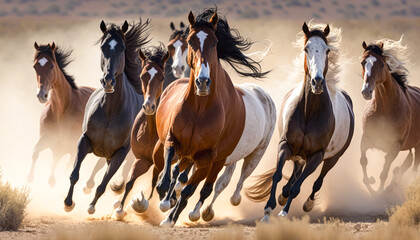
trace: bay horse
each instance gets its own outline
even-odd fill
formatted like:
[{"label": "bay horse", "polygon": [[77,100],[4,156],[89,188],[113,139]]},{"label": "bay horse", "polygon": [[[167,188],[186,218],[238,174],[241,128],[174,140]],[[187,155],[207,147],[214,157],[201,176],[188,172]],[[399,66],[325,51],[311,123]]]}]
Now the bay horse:
[{"label": "bay horse", "polygon": [[36,162],[39,156],[39,153],[45,149],[50,148],[53,156],[53,162],[50,176],[48,181],[50,186],[54,186],[56,181],[54,175],[55,169],[59,161],[64,155],[69,154],[73,158],[75,154],[74,148],[82,130],[82,125],[85,108],[88,99],[94,90],[94,88],[76,85],[74,77],[68,74],[65,68],[71,62],[70,58],[72,51],[67,51],[55,45],[56,43],[41,45],[35,42],[34,47],[36,51],[34,59],[34,68],[36,73],[38,86],[37,93],[38,100],[45,105],[40,118],[40,137],[37,142],[33,151],[31,168],[28,178],[28,183],[33,181]]},{"label": "bay horse", "polygon": [[341,29],[332,28],[331,33],[329,25],[317,25],[309,27],[305,21],[297,43],[304,44],[304,69],[305,75],[303,81],[285,96],[279,116],[279,129],[281,138],[278,146],[277,167],[260,176],[256,183],[249,188],[247,194],[252,201],[261,201],[269,198],[264,208],[264,217],[261,222],[268,222],[270,214],[276,206],[276,190],[278,182],[282,179],[282,170],[286,160],[292,160],[294,164],[293,172],[288,182],[283,188],[282,193],[279,197],[279,203],[284,207],[278,215],[286,217],[293,199],[299,194],[302,183],[323,161],[323,165],[320,175],[314,184],[312,192],[306,201],[303,208],[307,212],[311,211],[314,205],[315,194],[320,190],[325,176],[343,154],[350,144],[354,130],[354,116],[352,102],[347,93],[336,86],[339,80],[338,46],[341,40]]},{"label": "bay horse", "polygon": [[172,32],[169,39],[168,50],[170,54],[170,57],[167,62],[165,66],[165,80],[163,88],[165,89],[168,84],[172,82],[176,79],[183,77],[181,76],[189,77],[190,73],[190,68],[187,63],[187,59],[188,45],[186,39],[188,32],[188,28],[181,20],[180,25],[180,29],[176,29],[176,28],[173,22],[170,23],[170,27]]},{"label": "bay horse", "polygon": [[68,194],[64,202],[66,211],[71,211],[75,205],[72,199],[74,186],[79,178],[79,173],[82,162],[89,152],[107,159],[108,167],[102,181],[96,190],[95,196],[88,209],[89,214],[95,213],[95,206],[99,198],[105,191],[107,184],[123,162],[130,149],[130,135],[133,122],[143,103],[143,98],[139,76],[141,68],[141,63],[138,57],[137,49],[145,44],[149,41],[149,20],[143,23],[141,20],[139,22],[130,24],[126,21],[120,26],[113,24],[105,24],[103,20],[99,26],[103,34],[99,41],[102,54],[101,57],[101,68],[104,74],[100,81],[103,88],[95,91],[90,98],[86,106],[86,111],[83,124],[83,132],[77,147],[78,151],[73,170],[70,176],[70,186]]},{"label": "bay horse", "polygon": [[[180,159],[179,170],[183,171],[189,164],[182,164],[191,160],[194,164],[196,169],[181,192],[176,204],[166,219],[161,222],[161,226],[173,226],[200,182],[206,178],[196,209],[192,215],[199,211],[204,201],[211,193],[218,174],[225,165],[229,166],[241,159],[245,159],[237,189],[242,188],[243,180],[249,176],[258,164],[268,145],[275,127],[276,115],[275,105],[271,98],[263,89],[253,84],[234,85],[219,60],[227,61],[239,75],[259,78],[264,76],[269,72],[262,72],[259,63],[244,55],[243,51],[249,49],[252,44],[239,35],[238,31],[230,28],[227,22],[223,17],[219,18],[215,9],[206,9],[195,18],[194,14],[190,12],[188,17],[190,28],[187,40],[188,44],[188,63],[191,68],[191,74],[188,81],[176,81],[166,88],[162,95],[156,114],[156,120],[158,136],[164,147],[164,168],[163,175],[157,187],[158,194],[165,194],[170,187],[171,179],[170,166],[175,155]],[[216,188],[217,192],[223,190],[230,181],[230,177],[226,177]],[[235,199],[240,201],[240,195],[235,195]]]},{"label": "bay horse", "polygon": [[[420,144],[420,129],[416,126],[420,121],[420,88],[408,85],[407,77],[408,71],[405,65],[409,60],[408,58],[409,54],[407,46],[402,45],[402,38],[398,41],[383,39],[378,41],[374,44],[367,45],[364,41],[362,45],[364,50],[362,59],[363,81],[362,96],[368,101],[364,111],[363,120],[363,133],[361,143],[361,158],[360,162],[363,170],[363,181],[370,193],[374,194],[382,192],[392,163],[400,151],[409,150],[409,154],[401,167],[397,167],[394,171],[394,179],[406,172],[413,163],[413,157],[410,149],[415,149],[414,171],[417,171],[420,163]],[[371,186],[375,181],[373,177],[368,178],[367,171],[367,162],[366,151],[371,148],[375,148],[386,152],[384,167],[380,175],[380,185],[376,193]]]}]

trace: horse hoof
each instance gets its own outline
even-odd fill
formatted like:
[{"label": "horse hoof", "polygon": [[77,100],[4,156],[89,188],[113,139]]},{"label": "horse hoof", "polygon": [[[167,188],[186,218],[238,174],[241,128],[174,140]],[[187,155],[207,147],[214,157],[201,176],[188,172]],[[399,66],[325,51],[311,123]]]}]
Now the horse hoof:
[{"label": "horse hoof", "polygon": [[280,194],[279,198],[278,199],[278,203],[282,206],[286,206],[284,205],[286,204],[288,200],[288,196],[287,198],[282,195],[284,194]]},{"label": "horse hoof", "polygon": [[90,194],[92,190],[93,189],[86,187],[88,186],[84,186],[83,188],[83,192],[86,194]]},{"label": "horse hoof", "polygon": [[190,221],[194,222],[199,220],[200,219],[200,215],[199,211],[193,211],[195,210],[191,211],[190,210],[189,217]]},{"label": "horse hoof", "polygon": [[170,228],[174,226],[174,222],[170,220],[168,219],[170,218],[167,218],[161,222],[160,225],[162,227]]},{"label": "horse hoof", "polygon": [[56,182],[55,177],[51,176],[48,181],[49,184],[51,188],[54,187],[55,187]]},{"label": "horse hoof", "polygon": [[233,206],[236,206],[240,204],[241,200],[241,195],[239,194],[237,195],[235,194],[231,196],[230,201]]},{"label": "horse hoof", "polygon": [[270,215],[264,215],[264,216],[261,220],[260,222],[263,223],[270,223],[269,216]]},{"label": "horse hoof", "polygon": [[374,177],[370,177],[369,180],[369,184],[371,184],[371,185],[376,183],[376,179],[375,181]]},{"label": "horse hoof", "polygon": [[162,212],[165,212],[169,210],[171,206],[171,204],[169,200],[164,200],[160,202],[159,207]]},{"label": "horse hoof", "polygon": [[213,211],[212,207],[208,206],[202,213],[201,216],[204,221],[208,222],[212,220],[214,216],[214,209]]},{"label": "horse hoof", "polygon": [[94,214],[95,212],[95,207],[92,203],[91,206],[90,204],[87,210],[90,215]]},{"label": "horse hoof", "polygon": [[312,200],[309,196],[308,198],[304,204],[303,206],[303,210],[306,212],[310,212],[313,208],[314,206],[314,200]]},{"label": "horse hoof", "polygon": [[123,207],[119,207],[119,208],[115,210],[114,214],[117,220],[121,220],[128,214],[121,208]]},{"label": "horse hoof", "polygon": [[280,217],[287,217],[287,214],[289,214],[285,211],[281,210],[279,214],[277,215]]},{"label": "horse hoof", "polygon": [[72,201],[72,204],[69,206],[68,207],[65,203],[64,206],[64,210],[67,212],[71,212],[74,208],[75,206],[75,202]]},{"label": "horse hoof", "polygon": [[131,206],[134,211],[138,213],[142,213],[146,211],[147,210],[149,205],[149,201],[148,200],[144,198],[144,196],[143,192],[141,192],[142,200],[141,198],[141,202],[139,198],[134,199],[133,197]]},{"label": "horse hoof", "polygon": [[93,181],[87,181],[85,185],[87,187],[85,188],[92,189],[93,189],[95,185],[95,182]]}]

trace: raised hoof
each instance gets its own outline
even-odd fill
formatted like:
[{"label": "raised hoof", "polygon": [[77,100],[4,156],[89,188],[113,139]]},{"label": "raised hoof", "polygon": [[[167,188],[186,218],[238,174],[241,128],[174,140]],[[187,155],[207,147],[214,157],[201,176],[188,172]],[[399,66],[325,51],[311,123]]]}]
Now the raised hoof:
[{"label": "raised hoof", "polygon": [[162,212],[165,212],[169,210],[171,206],[171,204],[169,200],[164,200],[160,202],[159,207]]},{"label": "raised hoof", "polygon": [[280,217],[287,217],[287,214],[289,214],[285,211],[281,210],[279,214],[277,215]]},{"label": "raised hoof", "polygon": [[278,201],[279,205],[284,206],[285,206],[286,202],[287,204],[288,198],[287,196],[287,198],[282,195],[284,194],[280,194],[279,199],[278,197]]},{"label": "raised hoof", "polygon": [[89,188],[86,186],[83,187],[83,192],[86,194],[90,194],[92,192],[92,188]]},{"label": "raised hoof", "polygon": [[87,212],[91,215],[95,213],[95,206],[91,204],[91,206],[90,204],[87,210]]},{"label": "raised hoof", "polygon": [[64,206],[64,210],[67,212],[71,212],[74,208],[75,206],[75,202],[72,201],[72,204],[69,206],[68,207],[65,203]]},{"label": "raised hoof", "polygon": [[114,202],[113,207],[114,210],[120,207],[121,205],[121,201],[118,200]]},{"label": "raised hoof", "polygon": [[191,211],[190,210],[189,217],[190,221],[194,222],[199,220],[200,219],[200,215],[199,211],[193,211],[195,210]]},{"label": "raised hoof", "polygon": [[119,208],[115,210],[114,214],[117,220],[122,220],[127,214],[120,206]]},{"label": "raised hoof", "polygon": [[260,222],[263,223],[270,223],[269,216],[270,215],[264,215],[264,216],[261,220]]},{"label": "raised hoof", "polygon": [[144,198],[144,196],[143,192],[141,192],[141,196],[142,196],[141,200],[138,198],[132,199],[132,203],[131,206],[133,210],[137,213],[141,213],[145,212],[148,208],[149,204],[149,202],[148,200]]},{"label": "raised hoof", "polygon": [[48,179],[48,184],[49,184],[51,188],[55,187],[56,183],[55,177],[54,176],[50,176],[49,181]]},{"label": "raised hoof", "polygon": [[170,218],[167,218],[161,222],[160,225],[162,227],[170,228],[174,226],[174,222],[170,220],[168,219]]},{"label": "raised hoof", "polygon": [[241,196],[240,194],[236,195],[235,194],[231,196],[230,201],[233,206],[238,206],[240,204],[241,200]]},{"label": "raised hoof", "polygon": [[214,209],[213,211],[212,207],[209,206],[205,208],[201,215],[202,219],[207,222],[211,221],[214,217]]},{"label": "raised hoof", "polygon": [[303,206],[303,210],[306,212],[310,212],[313,208],[314,206],[314,200],[312,200],[309,196],[308,198],[304,204]]}]

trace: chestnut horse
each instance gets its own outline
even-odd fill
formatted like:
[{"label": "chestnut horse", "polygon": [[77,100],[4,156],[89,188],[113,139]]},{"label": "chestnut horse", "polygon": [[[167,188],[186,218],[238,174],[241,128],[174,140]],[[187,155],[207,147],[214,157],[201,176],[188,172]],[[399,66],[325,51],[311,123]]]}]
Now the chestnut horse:
[{"label": "chestnut horse", "polygon": [[378,148],[386,153],[384,166],[380,178],[381,182],[379,187],[378,192],[382,192],[392,163],[400,151],[410,150],[409,154],[401,167],[394,170],[394,175],[393,184],[413,163],[413,157],[411,153],[411,149],[415,148],[415,156],[414,171],[417,171],[420,163],[420,130],[417,125],[420,121],[420,88],[407,85],[407,79],[408,71],[404,65],[408,60],[408,52],[407,47],[401,44],[402,38],[398,41],[386,39],[380,40],[375,44],[368,45],[363,41],[364,54],[362,59],[363,79],[362,95],[368,101],[363,116],[363,132],[361,144],[361,163],[363,170],[363,181],[371,194],[378,193],[373,190],[371,184],[375,183],[373,177],[369,179],[367,173],[367,164],[366,151],[370,148]]},{"label": "chestnut horse", "polygon": [[187,59],[188,45],[186,39],[188,32],[188,26],[187,28],[181,20],[180,25],[180,29],[176,29],[173,22],[170,23],[170,27],[172,31],[169,41],[168,48],[169,54],[170,52],[170,57],[167,62],[165,68],[165,80],[163,88],[165,89],[168,84],[172,82],[176,79],[183,77],[181,76],[189,77],[190,73],[190,68],[187,63]]},{"label": "chestnut horse", "polygon": [[74,78],[67,73],[65,68],[70,62],[71,51],[66,51],[58,47],[54,43],[46,45],[38,45],[35,41],[34,46],[36,51],[33,66],[36,72],[38,85],[37,96],[40,102],[45,104],[40,120],[40,137],[33,151],[31,169],[28,178],[28,182],[33,182],[35,165],[41,151],[47,148],[52,149],[53,161],[49,182],[50,186],[55,186],[55,178],[54,173],[59,160],[65,155],[69,153],[72,159],[75,154],[74,148],[82,130],[82,125],[86,102],[95,89],[88,87],[78,87],[75,83]]},{"label": "chestnut horse", "polygon": [[144,23],[140,22],[135,24],[128,24],[126,20],[121,27],[114,24],[105,24],[102,20],[100,27],[103,35],[99,41],[102,54],[101,59],[101,68],[105,75],[100,80],[103,88],[95,91],[90,98],[86,106],[86,111],[83,124],[83,132],[78,144],[78,152],[73,171],[70,176],[70,188],[67,196],[64,202],[66,211],[70,211],[74,208],[74,203],[72,199],[74,186],[78,180],[81,163],[89,152],[107,159],[108,167],[101,183],[97,188],[95,196],[88,209],[89,214],[95,213],[95,206],[99,198],[105,191],[107,184],[123,162],[130,149],[130,133],[135,117],[140,110],[143,103],[143,96],[141,90],[139,75],[141,68],[141,63],[138,58],[137,49],[149,41],[148,38],[149,19]]},{"label": "chestnut horse", "polygon": [[260,201],[269,198],[264,210],[263,222],[269,221],[270,212],[276,207],[276,187],[282,176],[282,169],[286,160],[292,160],[294,164],[293,173],[288,182],[283,188],[283,192],[279,197],[279,203],[284,207],[279,216],[287,217],[292,200],[299,194],[302,183],[324,161],[320,176],[314,183],[312,192],[305,203],[303,209],[307,212],[311,211],[314,205],[315,194],[320,190],[324,178],[328,172],[336,163],[348,147],[351,141],[354,130],[354,114],[352,108],[352,101],[346,92],[337,87],[339,67],[338,58],[338,45],[341,40],[341,30],[333,28],[330,34],[330,26],[315,25],[309,29],[308,25],[303,23],[303,33],[297,42],[304,45],[304,66],[305,76],[303,81],[285,96],[279,118],[279,129],[281,138],[278,148],[278,162],[276,168],[260,176],[256,184],[249,188],[248,197],[254,201]]},{"label": "chestnut horse", "polygon": [[[225,165],[231,165],[241,159],[245,158],[238,189],[242,188],[243,180],[249,176],[258,164],[267,147],[275,126],[276,114],[274,102],[264,90],[253,84],[234,85],[221,64],[220,59],[224,60],[231,65],[236,72],[244,76],[262,77],[268,72],[261,72],[259,63],[244,55],[243,51],[249,49],[252,44],[240,36],[238,31],[230,28],[226,20],[218,17],[215,9],[207,9],[196,18],[191,11],[189,15],[190,31],[187,39],[188,45],[188,63],[191,68],[191,75],[189,81],[176,81],[166,88],[162,95],[156,114],[157,131],[160,140],[164,145],[164,151],[165,165],[162,178],[157,187],[158,194],[166,193],[170,187],[171,179],[170,166],[175,155],[182,160],[179,165],[179,171],[184,170],[189,164],[182,164],[192,160],[196,169],[181,192],[175,206],[171,211],[169,215],[160,225],[165,226],[173,226],[200,182],[206,178],[194,216],[198,210],[198,217],[200,208],[204,201],[211,193],[218,174]],[[219,187],[223,189],[231,181],[228,176]],[[249,73],[243,69],[248,69],[253,72]]]}]

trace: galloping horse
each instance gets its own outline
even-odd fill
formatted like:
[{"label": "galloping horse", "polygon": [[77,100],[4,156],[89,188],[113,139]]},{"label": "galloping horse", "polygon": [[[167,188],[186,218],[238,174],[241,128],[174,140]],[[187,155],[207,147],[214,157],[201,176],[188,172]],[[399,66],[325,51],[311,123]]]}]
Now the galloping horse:
[{"label": "galloping horse", "polygon": [[172,82],[176,79],[180,78],[184,75],[185,77],[189,77],[190,73],[190,69],[187,63],[187,59],[188,45],[186,40],[188,28],[184,24],[181,20],[179,30],[175,28],[175,26],[173,22],[170,23],[170,27],[172,31],[169,41],[168,48],[169,54],[170,52],[170,57],[167,62],[165,68],[165,81],[163,87],[164,89]]},{"label": "galloping horse", "polygon": [[[224,60],[231,65],[236,72],[243,76],[262,77],[268,72],[261,72],[259,63],[244,55],[243,51],[249,49],[252,44],[240,36],[238,30],[232,30],[224,18],[219,18],[215,9],[207,9],[195,18],[192,12],[189,13],[190,32],[188,38],[188,63],[191,68],[191,75],[189,81],[176,81],[166,88],[162,95],[156,114],[156,121],[159,138],[164,145],[165,166],[162,178],[157,187],[158,194],[165,194],[170,187],[171,179],[170,165],[175,155],[180,159],[179,170],[184,170],[188,165],[183,163],[191,161],[195,164],[196,169],[181,192],[180,197],[167,218],[160,224],[164,226],[173,226],[200,182],[206,179],[195,211],[189,216],[194,218],[204,201],[211,193],[218,174],[225,165],[233,165],[240,159],[245,159],[234,199],[240,201],[239,193],[244,181],[252,172],[258,164],[267,147],[275,126],[276,115],[275,106],[269,95],[261,88],[253,84],[234,85],[219,60]],[[222,191],[228,184],[232,173],[228,173],[216,186],[216,195]],[[250,74],[242,69],[250,69]]]},{"label": "galloping horse", "polygon": [[78,181],[80,169],[82,162],[88,153],[93,153],[98,156],[107,158],[108,167],[101,183],[97,188],[95,196],[88,209],[89,214],[95,213],[95,206],[98,199],[104,192],[109,181],[121,165],[130,149],[130,133],[135,117],[140,110],[143,103],[143,98],[139,76],[141,68],[141,63],[138,58],[137,49],[148,42],[148,28],[150,21],[148,20],[143,24],[141,20],[136,24],[128,24],[126,20],[121,27],[114,24],[106,24],[102,21],[100,25],[103,35],[99,41],[102,54],[101,61],[101,67],[104,75],[100,80],[103,88],[95,91],[90,98],[87,104],[83,125],[83,132],[78,144],[78,152],[73,171],[70,176],[71,185],[67,196],[64,202],[66,211],[71,211],[74,207],[74,203],[72,199],[74,184]]},{"label": "galloping horse", "polygon": [[69,58],[72,51],[65,51],[58,47],[54,43],[46,45],[38,45],[35,41],[34,46],[36,51],[33,66],[36,72],[38,85],[37,96],[40,102],[45,104],[40,121],[40,137],[33,151],[31,169],[28,178],[28,182],[33,182],[35,165],[41,151],[47,148],[52,149],[53,161],[49,182],[50,186],[55,186],[55,179],[54,172],[58,162],[62,157],[69,153],[73,159],[75,153],[74,148],[82,130],[82,125],[86,102],[95,89],[88,87],[78,87],[75,83],[74,78],[65,72],[65,68],[70,62]]},{"label": "galloping horse", "polygon": [[363,181],[371,194],[375,193],[371,186],[375,181],[373,177],[369,179],[367,173],[367,164],[366,151],[370,148],[376,148],[386,152],[385,163],[380,178],[381,182],[379,187],[378,192],[382,192],[386,181],[391,164],[400,151],[410,150],[409,154],[401,167],[394,170],[394,180],[403,174],[413,163],[413,157],[410,149],[415,148],[415,156],[414,171],[417,171],[420,163],[420,130],[416,125],[420,120],[420,89],[416,87],[407,85],[407,79],[408,71],[404,65],[408,60],[408,52],[407,47],[401,44],[402,38],[398,41],[386,39],[380,40],[375,44],[368,45],[363,41],[364,52],[362,61],[363,75],[363,82],[362,95],[368,101],[363,116],[363,133],[361,143],[361,162],[364,177]]},{"label": "galloping horse", "polygon": [[278,162],[276,168],[260,176],[256,184],[249,188],[248,197],[254,201],[260,201],[269,198],[264,210],[264,222],[269,221],[269,215],[276,206],[275,198],[277,185],[282,177],[282,169],[286,160],[292,160],[294,164],[293,173],[288,182],[283,188],[283,192],[279,197],[279,204],[285,206],[278,216],[287,216],[292,200],[299,194],[302,182],[324,161],[320,176],[314,183],[312,192],[305,203],[303,208],[306,212],[311,211],[314,205],[314,196],[321,188],[325,175],[336,163],[348,147],[352,138],[354,129],[354,117],[351,100],[347,93],[337,87],[339,66],[338,61],[338,45],[341,40],[341,29],[333,29],[331,34],[329,24],[324,28],[320,25],[313,26],[310,31],[307,23],[303,23],[303,36],[297,41],[304,44],[304,68],[305,74],[304,81],[287,94],[283,101],[282,108],[279,117],[279,129],[281,138],[278,148]]}]

